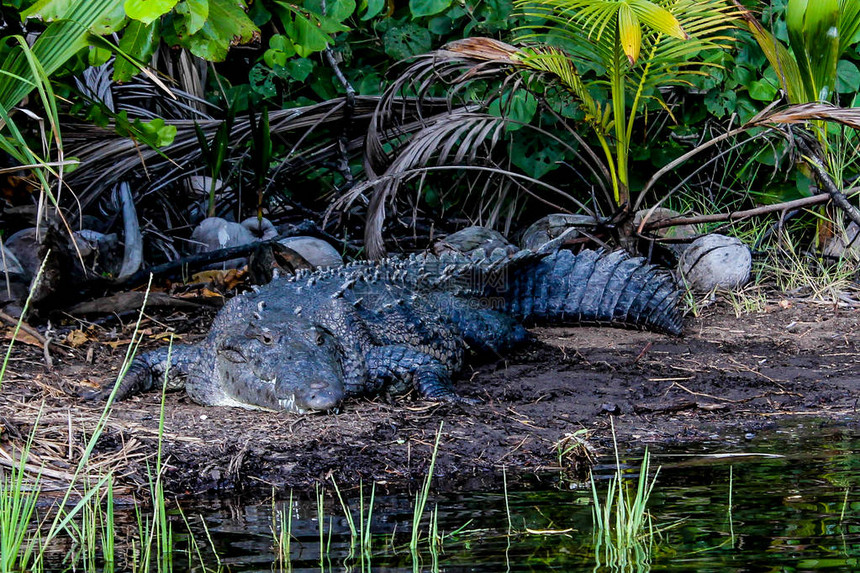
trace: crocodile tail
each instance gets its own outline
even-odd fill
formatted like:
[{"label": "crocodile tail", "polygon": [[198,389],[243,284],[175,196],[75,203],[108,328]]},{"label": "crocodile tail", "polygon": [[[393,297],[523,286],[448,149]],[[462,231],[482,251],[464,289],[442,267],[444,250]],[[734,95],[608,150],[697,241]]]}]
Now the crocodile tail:
[{"label": "crocodile tail", "polygon": [[680,291],[675,280],[668,272],[660,270],[640,257],[632,257],[623,251],[604,252],[587,250],[575,255],[571,251],[560,250],[530,264],[509,269],[505,294],[509,311],[524,322],[544,322],[610,325],[653,330],[680,335],[682,323],[681,311],[679,307]]}]

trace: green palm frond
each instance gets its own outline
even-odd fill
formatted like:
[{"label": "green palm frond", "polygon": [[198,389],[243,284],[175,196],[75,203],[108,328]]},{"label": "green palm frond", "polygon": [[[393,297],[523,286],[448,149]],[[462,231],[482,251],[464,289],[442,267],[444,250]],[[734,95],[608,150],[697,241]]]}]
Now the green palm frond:
[{"label": "green palm frond", "polygon": [[555,77],[576,96],[586,114],[585,121],[591,125],[599,135],[607,135],[611,127],[611,119],[608,106],[601,105],[591,94],[586,87],[571,60],[567,55],[559,49],[548,46],[543,47],[528,47],[522,49],[516,58],[523,66],[538,72],[550,74]]},{"label": "green palm frond", "polygon": [[786,10],[786,23],[790,44],[796,60],[804,86],[807,101],[827,101],[835,90],[837,64],[839,57],[840,35],[838,26],[839,22],[839,0],[789,0]]},{"label": "green palm frond", "polygon": [[[600,109],[589,91],[590,86],[607,86],[612,97],[606,110],[611,110],[611,117],[591,124],[596,130],[613,174],[616,200],[619,205],[628,202],[627,153],[635,119],[646,99],[653,99],[666,109],[657,89],[668,85],[689,84],[693,76],[702,74],[702,68],[715,65],[702,57],[708,52],[726,48],[732,40],[727,33],[740,13],[728,0],[546,0],[515,0],[515,5],[529,19],[529,26],[520,30],[519,43],[538,43],[543,46],[553,46],[553,50],[530,47],[519,58],[525,66],[555,76],[579,100],[588,117],[598,117]],[[615,135],[612,148],[604,138],[609,125],[614,126]],[[595,78],[595,62],[601,67]]]},{"label": "green palm frond", "polygon": [[860,32],[860,3],[855,0],[840,0],[839,4],[840,14],[838,26],[840,37],[839,53],[843,55],[848,48],[859,40],[858,35]]},{"label": "green palm frond", "polygon": [[799,102],[806,101],[806,91],[797,62],[788,48],[767,30],[762,25],[751,13],[745,10],[742,14],[744,20],[756,41],[760,46],[769,62],[776,72],[782,88],[786,93],[790,102]]},{"label": "green palm frond", "polygon": [[836,80],[838,59],[860,39],[860,3],[855,0],[790,0],[786,9],[786,22],[789,34],[790,49],[777,39],[759,23],[755,16],[745,10],[741,11],[745,22],[773,68],[777,73],[781,86],[786,92],[791,103],[799,103],[827,100],[833,93]]},{"label": "green palm frond", "polygon": [[[50,76],[69,59],[88,45],[88,39],[93,29],[107,17],[123,7],[124,0],[88,0],[84,2],[69,2],[60,19],[52,22],[40,35],[32,47],[32,53],[43,69],[46,75]],[[0,66],[8,74],[0,82],[0,105],[9,110],[20,102],[38,83],[32,72],[27,54],[19,47],[15,47]],[[48,10],[53,2],[39,2],[30,9],[27,14],[38,17],[38,10]]]}]

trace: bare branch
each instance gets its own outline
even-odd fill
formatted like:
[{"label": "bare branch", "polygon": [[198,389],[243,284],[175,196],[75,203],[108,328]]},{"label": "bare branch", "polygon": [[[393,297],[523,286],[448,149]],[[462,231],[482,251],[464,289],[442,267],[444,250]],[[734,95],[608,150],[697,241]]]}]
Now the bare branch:
[{"label": "bare branch", "polygon": [[824,203],[832,198],[827,194],[818,194],[810,197],[759,207],[747,210],[696,216],[667,218],[651,222],[646,222],[638,228],[638,232],[655,230],[669,227],[692,224],[729,221],[737,221],[757,216],[783,211],[787,211]]}]

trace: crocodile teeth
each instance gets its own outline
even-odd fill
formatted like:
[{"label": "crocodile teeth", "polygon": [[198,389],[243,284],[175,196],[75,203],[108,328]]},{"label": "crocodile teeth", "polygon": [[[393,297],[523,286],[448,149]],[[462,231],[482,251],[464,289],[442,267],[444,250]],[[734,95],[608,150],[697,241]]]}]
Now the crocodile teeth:
[{"label": "crocodile teeth", "polygon": [[296,406],[296,399],[295,395],[291,395],[291,396],[287,398],[279,399],[278,402],[279,406],[284,410],[292,412],[299,414],[305,414],[307,410]]}]

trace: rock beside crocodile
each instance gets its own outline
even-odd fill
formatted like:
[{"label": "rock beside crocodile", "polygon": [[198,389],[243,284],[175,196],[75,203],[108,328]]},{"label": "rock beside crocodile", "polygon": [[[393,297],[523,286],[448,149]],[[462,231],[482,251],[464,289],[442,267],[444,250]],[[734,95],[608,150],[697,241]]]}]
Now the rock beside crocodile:
[{"label": "rock beside crocodile", "polygon": [[167,348],[137,356],[115,392],[118,399],[148,389],[166,379],[169,388],[184,387],[194,401],[204,404],[299,412],[335,410],[344,399],[355,396],[415,391],[424,398],[448,401],[471,401],[456,394],[452,381],[462,365],[467,350],[501,355],[528,339],[527,325],[538,323],[612,325],[680,333],[679,289],[671,275],[623,252],[571,251],[543,252],[521,251],[512,255],[497,250],[492,256],[424,255],[373,263],[354,263],[338,269],[300,273],[293,277],[277,279],[257,291],[233,298],[218,314],[206,339],[196,345],[173,347],[169,369]]}]

